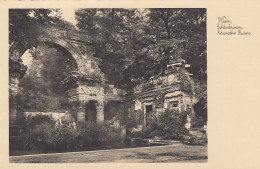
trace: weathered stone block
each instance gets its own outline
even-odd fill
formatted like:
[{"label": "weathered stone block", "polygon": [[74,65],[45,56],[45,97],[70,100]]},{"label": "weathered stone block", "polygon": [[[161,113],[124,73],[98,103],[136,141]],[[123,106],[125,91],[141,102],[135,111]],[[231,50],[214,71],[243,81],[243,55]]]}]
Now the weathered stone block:
[{"label": "weathered stone block", "polygon": [[85,112],[77,112],[77,121],[80,122],[85,122]]}]

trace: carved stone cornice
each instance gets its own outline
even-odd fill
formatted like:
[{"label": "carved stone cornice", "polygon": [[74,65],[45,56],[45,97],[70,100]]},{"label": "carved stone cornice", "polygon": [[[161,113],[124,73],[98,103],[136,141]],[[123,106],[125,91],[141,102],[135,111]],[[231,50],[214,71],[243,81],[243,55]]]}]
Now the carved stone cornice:
[{"label": "carved stone cornice", "polygon": [[65,84],[69,87],[67,88],[73,88],[78,86],[81,85],[95,86],[97,84],[101,84],[102,82],[102,77],[100,75],[90,74],[84,74],[77,72],[73,72],[64,80]]}]

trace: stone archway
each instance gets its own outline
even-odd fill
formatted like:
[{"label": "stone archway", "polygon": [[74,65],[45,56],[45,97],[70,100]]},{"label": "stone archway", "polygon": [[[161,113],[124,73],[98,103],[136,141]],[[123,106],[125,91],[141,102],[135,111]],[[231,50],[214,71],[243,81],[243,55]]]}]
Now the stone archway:
[{"label": "stone archway", "polygon": [[[16,125],[17,109],[17,95],[19,88],[19,81],[24,75],[27,69],[26,65],[23,65],[21,57],[28,49],[38,46],[42,42],[52,46],[54,49],[66,51],[67,55],[68,54],[75,60],[77,69],[76,73],[79,75],[87,74],[88,70],[87,65],[84,60],[89,57],[83,55],[79,48],[81,46],[73,40],[75,35],[70,34],[69,32],[65,32],[57,29],[50,30],[49,28],[40,28],[44,33],[37,38],[36,43],[32,44],[27,42],[14,42],[10,43],[9,54],[9,113],[10,125]],[[66,38],[70,36],[70,39]]]},{"label": "stone archway", "polygon": [[[53,44],[56,46],[60,46],[58,47],[62,48],[68,52],[73,58],[76,61],[79,73],[85,73],[86,69],[84,64],[83,61],[82,55],[80,51],[76,49],[76,47],[72,44],[62,39],[52,39],[52,40],[45,38],[39,38],[39,43],[43,42],[47,44]],[[27,50],[35,46],[29,46],[21,47],[18,45],[14,45],[17,43],[15,43],[9,48],[11,49],[9,53],[9,59],[20,64],[22,64],[20,59],[21,57],[25,52]],[[57,50],[57,47],[53,47],[56,48]]]},{"label": "stone archway", "polygon": [[[85,122],[85,104],[91,100],[95,100],[96,112],[96,121],[101,124],[104,120],[104,106],[107,100],[121,100],[117,89],[112,86],[105,84],[106,81],[99,67],[99,59],[92,56],[95,54],[95,49],[98,45],[99,38],[92,39],[80,32],[73,30],[65,30],[48,26],[46,27],[43,26],[38,28],[40,33],[36,40],[38,44],[40,42],[53,44],[55,47],[61,48],[71,55],[77,63],[78,70],[73,72],[69,77],[67,83],[69,84],[68,95],[70,106],[77,121],[81,121]],[[25,42],[11,42],[9,50],[9,92],[10,112],[9,110],[10,125],[16,124],[17,106],[16,97],[18,90],[19,79],[22,78],[26,71],[26,66],[23,65],[21,58],[24,52],[37,44],[32,45],[32,44]],[[106,90],[106,88],[111,88],[112,93]]]}]

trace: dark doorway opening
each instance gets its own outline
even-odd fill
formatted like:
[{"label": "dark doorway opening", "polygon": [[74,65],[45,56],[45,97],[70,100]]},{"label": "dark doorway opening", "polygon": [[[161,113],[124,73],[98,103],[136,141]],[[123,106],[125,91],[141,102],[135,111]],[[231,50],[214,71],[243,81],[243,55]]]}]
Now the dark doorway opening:
[{"label": "dark doorway opening", "polygon": [[151,113],[153,109],[152,105],[146,105],[146,112],[147,114]]},{"label": "dark doorway opening", "polygon": [[97,118],[96,117],[97,113],[96,106],[97,101],[92,100],[88,102],[85,107],[85,114],[86,112],[85,118],[86,122],[96,122]]},{"label": "dark doorway opening", "polygon": [[152,114],[153,110],[153,106],[151,105],[147,105],[145,106],[146,110],[146,125],[150,123],[151,122],[153,113]]}]

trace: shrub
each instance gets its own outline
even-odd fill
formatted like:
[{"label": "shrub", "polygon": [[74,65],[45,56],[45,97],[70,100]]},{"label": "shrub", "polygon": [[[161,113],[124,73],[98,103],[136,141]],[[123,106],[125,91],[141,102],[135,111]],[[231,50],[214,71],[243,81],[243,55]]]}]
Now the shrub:
[{"label": "shrub", "polygon": [[80,135],[81,139],[84,143],[83,142],[83,147],[87,147],[94,146],[109,144],[111,143],[120,141],[120,129],[117,129],[113,128],[106,124],[86,123],[79,123],[77,126],[77,131]]},{"label": "shrub", "polygon": [[53,149],[58,150],[75,150],[79,149],[83,147],[82,143],[80,139],[80,134],[74,130],[66,127],[62,127],[55,130],[53,137],[54,140],[53,145]]},{"label": "shrub", "polygon": [[150,138],[148,133],[147,133],[144,131],[139,131],[132,133],[128,136],[136,138],[141,138],[145,139]]},{"label": "shrub", "polygon": [[40,151],[49,150],[67,150],[72,151],[70,150],[86,149],[86,148],[115,143],[120,141],[121,137],[120,136],[120,130],[112,128],[105,124],[85,123],[79,123],[75,129],[70,128],[64,125],[59,127],[55,129],[54,125],[49,122],[42,122],[44,123],[38,124],[24,136],[24,148],[31,150],[42,150]]},{"label": "shrub", "polygon": [[161,115],[158,119],[158,128],[161,133],[161,136],[165,139],[171,139],[182,140],[183,136],[184,135],[188,133],[188,131],[185,127],[186,119],[187,121],[187,112],[181,112],[181,113],[173,111],[166,111],[165,113]]},{"label": "shrub", "polygon": [[95,124],[93,123],[78,123],[76,129],[75,133],[76,131],[79,135],[79,138],[81,147],[90,147],[98,145],[97,138],[98,140],[98,135],[97,130],[98,130]]},{"label": "shrub", "polygon": [[55,121],[51,116],[41,115],[42,114],[34,116],[29,115],[26,119],[26,126],[27,130],[30,130],[36,127],[36,126],[46,122],[53,127],[54,127],[55,123]]},{"label": "shrub", "polygon": [[181,113],[169,110],[168,109],[165,113],[161,114],[157,117],[153,117],[146,127],[144,131],[136,133],[134,133],[130,136],[145,138],[153,138],[157,136],[162,137],[160,138],[167,139],[182,140],[184,136],[188,133],[188,131],[185,127],[185,125],[187,118],[187,112],[183,112]]},{"label": "shrub", "polygon": [[186,135],[183,139],[182,141],[184,144],[193,145],[201,145],[201,142],[194,136],[190,135]]},{"label": "shrub", "polygon": [[126,127],[128,128],[137,127],[138,123],[136,119],[132,117],[133,118],[128,118],[126,121]]},{"label": "shrub", "polygon": [[201,117],[193,117],[192,121],[191,122],[191,127],[194,128],[202,128],[204,125],[205,124],[204,121],[203,117],[199,116]]},{"label": "shrub", "polygon": [[54,142],[55,144],[53,135],[54,136],[55,135],[54,126],[51,126],[50,123],[46,122],[44,122],[36,126],[26,134],[24,136],[24,147],[25,149],[34,150],[42,150],[51,149],[55,147]]}]

